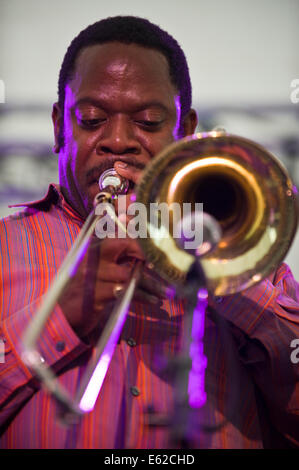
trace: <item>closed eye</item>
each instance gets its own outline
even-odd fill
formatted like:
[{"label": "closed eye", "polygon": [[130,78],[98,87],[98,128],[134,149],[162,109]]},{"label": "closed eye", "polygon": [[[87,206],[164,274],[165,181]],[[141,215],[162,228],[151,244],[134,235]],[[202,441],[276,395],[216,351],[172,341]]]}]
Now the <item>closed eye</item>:
[{"label": "closed eye", "polygon": [[80,122],[80,124],[83,128],[90,129],[94,128],[98,126],[105,121],[103,120],[105,119],[81,119]]},{"label": "closed eye", "polygon": [[139,125],[145,128],[149,128],[147,129],[153,130],[157,129],[162,125],[163,121],[161,120],[157,121],[149,120],[136,120],[135,122]]}]

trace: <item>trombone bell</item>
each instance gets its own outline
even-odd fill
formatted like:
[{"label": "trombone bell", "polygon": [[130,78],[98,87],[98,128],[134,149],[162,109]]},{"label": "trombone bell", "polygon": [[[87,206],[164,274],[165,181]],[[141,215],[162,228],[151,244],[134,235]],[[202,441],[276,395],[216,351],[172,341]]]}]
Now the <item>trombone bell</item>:
[{"label": "trombone bell", "polygon": [[[148,207],[152,203],[166,202],[171,209],[171,203],[203,203],[203,212],[212,216],[219,223],[222,233],[222,237],[217,247],[212,251],[202,256],[201,263],[206,276],[207,288],[215,295],[228,295],[245,289],[260,281],[272,272],[284,258],[296,232],[298,215],[297,191],[282,164],[271,154],[261,146],[247,139],[220,131],[193,135],[174,143],[159,154],[146,169],[137,191],[137,200]],[[147,259],[152,263],[159,274],[171,283],[183,282],[191,262],[190,254],[179,248],[170,234],[168,240],[158,244],[154,237],[141,238],[140,243]],[[150,222],[148,216],[146,222],[149,233]]]}]

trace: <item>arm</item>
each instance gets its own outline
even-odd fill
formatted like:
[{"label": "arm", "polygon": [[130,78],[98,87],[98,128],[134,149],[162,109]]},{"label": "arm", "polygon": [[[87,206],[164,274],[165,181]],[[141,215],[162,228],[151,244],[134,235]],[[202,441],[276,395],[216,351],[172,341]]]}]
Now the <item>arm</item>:
[{"label": "arm", "polygon": [[[30,305],[8,317],[0,323],[0,337],[4,342],[4,362],[0,364],[1,383],[0,392],[0,431],[5,425],[15,414],[24,403],[40,388],[40,384],[33,376],[21,360],[21,350],[20,339],[24,331],[30,320],[36,311],[40,299]],[[38,342],[38,349],[46,362],[57,374],[77,357],[89,348],[75,335],[75,334],[62,313],[59,307],[56,307],[50,317]]]},{"label": "arm", "polygon": [[[123,240],[121,244],[116,240],[106,239],[101,245],[101,250],[98,249],[98,240],[89,250],[68,287],[59,300],[58,304],[50,316],[39,340],[37,349],[48,365],[58,374],[84,352],[89,350],[103,327],[115,300],[113,293],[113,287],[118,283],[127,281],[132,267],[119,263],[123,257],[126,261],[130,257],[136,258],[139,254],[132,240]],[[3,297],[0,303],[3,320],[0,324],[0,337],[5,343],[5,362],[0,365],[1,382],[0,393],[0,427],[4,425],[33,394],[39,389],[40,385],[21,360],[21,346],[20,341],[28,324],[36,313],[39,304],[44,297],[39,298],[20,310],[25,294],[35,292],[42,282],[44,286],[47,282],[41,278],[41,270],[27,269],[23,263],[14,263],[12,270],[11,257],[7,256],[8,267],[2,276],[0,264],[0,276],[3,280]],[[141,284],[144,289],[136,294],[144,301],[151,300],[153,292],[160,294],[161,286],[149,277],[141,280]],[[24,280],[31,280],[25,284]]]},{"label": "arm", "polygon": [[272,281],[266,279],[258,285],[240,294],[223,298],[221,303],[213,303],[213,307],[230,322],[233,334],[237,343],[240,358],[251,375],[259,391],[266,414],[274,429],[293,445],[299,446],[299,364],[295,364],[291,359],[292,348],[290,343],[299,337],[299,287],[287,265],[283,264],[278,269]]}]

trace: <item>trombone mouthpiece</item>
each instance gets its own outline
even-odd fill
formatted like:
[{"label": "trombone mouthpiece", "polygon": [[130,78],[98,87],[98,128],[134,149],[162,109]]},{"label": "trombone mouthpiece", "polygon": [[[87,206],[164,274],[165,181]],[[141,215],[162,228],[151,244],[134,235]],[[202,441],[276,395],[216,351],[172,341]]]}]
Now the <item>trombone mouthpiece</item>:
[{"label": "trombone mouthpiece", "polygon": [[119,175],[114,168],[110,168],[102,173],[100,177],[98,182],[100,191],[104,191],[109,192],[114,196],[122,195],[127,193],[129,186],[129,181],[125,178]]}]

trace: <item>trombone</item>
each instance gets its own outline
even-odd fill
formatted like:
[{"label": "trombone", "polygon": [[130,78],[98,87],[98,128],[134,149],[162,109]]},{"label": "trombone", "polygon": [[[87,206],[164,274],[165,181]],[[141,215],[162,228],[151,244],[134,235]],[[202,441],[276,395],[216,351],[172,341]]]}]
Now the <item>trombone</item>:
[{"label": "trombone", "polygon": [[[138,239],[146,259],[161,277],[184,294],[188,288],[188,274],[197,260],[204,275],[204,286],[210,295],[223,296],[236,293],[255,285],[270,274],[284,258],[295,236],[298,222],[298,207],[297,190],[282,164],[266,149],[253,141],[221,131],[214,131],[191,135],[175,142],[160,152],[146,168],[136,191],[136,199],[148,208],[151,203],[159,204],[166,203],[169,208],[169,236],[163,237],[153,229],[148,211],[144,221],[148,237]],[[111,170],[99,180],[101,191],[96,198],[94,209],[88,217],[77,239],[69,252],[43,302],[22,338],[22,359],[64,409],[64,421],[71,423],[86,412],[93,409],[116,345],[121,333],[138,280],[142,271],[142,264],[137,262],[123,295],[117,301],[95,349],[94,360],[90,363],[74,398],[62,387],[49,366],[42,359],[35,344],[57,301],[73,275],[99,220],[96,209],[97,204],[106,204],[109,215],[124,230],[113,209],[113,197],[126,192],[126,182]],[[180,206],[187,202],[193,206],[198,202],[202,203],[208,222],[207,230],[208,236],[195,251],[185,250],[171,234],[175,224],[175,218],[171,208],[177,202]]]}]

